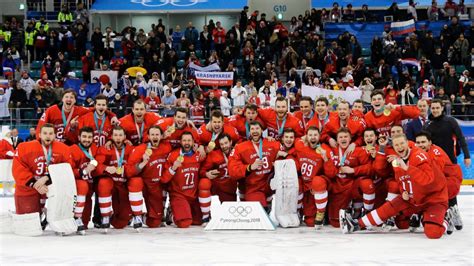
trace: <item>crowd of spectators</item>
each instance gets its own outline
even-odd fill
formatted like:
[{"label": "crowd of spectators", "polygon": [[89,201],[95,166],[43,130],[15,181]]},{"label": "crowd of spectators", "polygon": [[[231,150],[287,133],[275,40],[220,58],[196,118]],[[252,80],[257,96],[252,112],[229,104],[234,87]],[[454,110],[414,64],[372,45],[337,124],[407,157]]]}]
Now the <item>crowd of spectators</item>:
[{"label": "crowd of spectators", "polygon": [[[72,13],[65,5],[58,16],[60,29],[52,29],[44,18],[30,21],[25,29],[13,18],[0,25],[0,61],[5,69],[20,70],[19,60],[41,61],[41,73],[37,79],[24,70],[21,74],[3,73],[9,80],[8,87],[0,90],[0,118],[16,117],[38,119],[45,108],[59,102],[66,78],[80,78],[90,83],[90,70],[114,70],[118,72],[118,85],[115,89],[109,84],[104,84],[100,90],[109,97],[110,106],[121,116],[136,98],[144,98],[149,109],[160,111],[162,115],[171,116],[176,106],[189,107],[195,119],[203,119],[215,108],[221,108],[225,115],[230,115],[247,102],[253,102],[261,106],[271,106],[277,96],[288,97],[293,110],[297,110],[303,84],[333,90],[362,90],[362,101],[368,103],[371,90],[382,89],[386,92],[386,101],[401,104],[415,104],[418,99],[440,98],[448,105],[447,112],[468,119],[474,119],[474,82],[470,74],[474,69],[474,23],[467,29],[459,22],[458,15],[467,12],[462,0],[458,5],[449,0],[436,19],[447,19],[439,37],[429,31],[417,31],[402,38],[393,36],[389,28],[373,39],[370,47],[361,47],[356,36],[346,32],[333,41],[324,39],[324,23],[359,20],[374,21],[367,5],[363,6],[361,14],[356,16],[350,4],[343,11],[336,2],[331,10],[309,10],[297,17],[293,17],[287,26],[274,16],[270,18],[256,10],[252,12],[245,6],[239,18],[231,28],[224,28],[219,21],[209,20],[208,24],[197,27],[190,22],[185,25],[164,25],[161,19],[147,31],[130,26],[120,30],[109,27],[103,29],[96,27],[88,40],[88,12],[80,2]],[[222,71],[234,72],[234,85],[230,87],[200,87],[188,70],[189,63],[205,66],[217,63]],[[395,2],[386,13],[396,20],[408,19],[414,13],[399,10]],[[128,67],[143,67],[147,74],[129,75]],[[86,106],[94,104],[92,98],[78,98],[78,103]],[[403,59],[416,59],[420,68],[406,64]],[[367,62],[362,55],[364,49],[370,51],[370,58]],[[34,111],[16,111],[15,108],[33,108]],[[80,62],[79,74],[73,70]]]}]

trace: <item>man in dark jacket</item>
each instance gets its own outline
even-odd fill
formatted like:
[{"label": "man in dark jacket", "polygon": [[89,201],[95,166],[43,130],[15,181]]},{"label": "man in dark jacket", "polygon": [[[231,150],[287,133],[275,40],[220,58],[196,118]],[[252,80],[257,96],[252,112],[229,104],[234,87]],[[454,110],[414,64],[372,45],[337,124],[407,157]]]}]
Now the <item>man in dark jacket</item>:
[{"label": "man in dark jacket", "polygon": [[444,109],[442,101],[438,99],[434,99],[431,103],[430,107],[431,111],[431,115],[429,117],[429,122],[425,124],[424,129],[431,133],[432,137],[432,142],[443,149],[447,154],[453,163],[457,165],[457,160],[456,155],[459,155],[461,148],[464,155],[464,163],[466,167],[469,167],[471,163],[469,150],[464,136],[457,122],[454,118],[443,114]]}]

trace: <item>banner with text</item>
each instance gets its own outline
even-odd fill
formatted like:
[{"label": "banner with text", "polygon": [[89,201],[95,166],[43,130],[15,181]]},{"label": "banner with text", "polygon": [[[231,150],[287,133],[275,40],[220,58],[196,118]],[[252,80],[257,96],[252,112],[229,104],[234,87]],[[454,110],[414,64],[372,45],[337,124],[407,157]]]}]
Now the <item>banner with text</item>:
[{"label": "banner with text", "polygon": [[197,81],[197,84],[201,86],[232,86],[233,84],[233,72],[204,72],[196,71],[195,73],[195,77]]},{"label": "banner with text", "polygon": [[362,91],[349,91],[331,90],[323,89],[318,87],[312,86],[302,85],[302,95],[311,97],[314,100],[322,96],[327,98],[330,106],[336,106],[339,102],[343,100],[348,101],[351,105],[357,99],[361,99]]}]

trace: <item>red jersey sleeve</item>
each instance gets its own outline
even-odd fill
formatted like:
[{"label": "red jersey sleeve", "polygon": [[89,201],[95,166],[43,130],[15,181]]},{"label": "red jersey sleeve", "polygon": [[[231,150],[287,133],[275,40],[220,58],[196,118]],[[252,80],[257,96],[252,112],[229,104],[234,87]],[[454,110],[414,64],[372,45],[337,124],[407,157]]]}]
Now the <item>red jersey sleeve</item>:
[{"label": "red jersey sleeve", "polygon": [[129,156],[126,167],[125,168],[125,172],[127,177],[133,177],[139,175],[141,171],[137,168],[137,164],[141,163],[143,158],[143,153],[144,155],[147,145],[148,144],[141,144],[133,149],[133,150]]},{"label": "red jersey sleeve", "polygon": [[331,150],[329,146],[325,144],[324,143],[321,147],[326,151],[326,155],[328,159],[327,161],[323,163],[323,167],[324,175],[331,179],[332,179],[336,176],[338,172],[338,167],[337,169],[330,157],[330,152]]},{"label": "red jersey sleeve", "polygon": [[230,155],[228,164],[229,176],[234,179],[238,180],[246,177],[246,169],[248,165],[244,165],[242,158],[243,154],[242,154],[244,146],[246,142],[240,144],[239,145],[238,143],[232,151]]},{"label": "red jersey sleeve", "polygon": [[28,141],[23,143],[20,143],[13,158],[13,162],[12,169],[13,175],[15,182],[19,185],[25,186],[29,183],[34,182],[33,175],[28,166],[32,163],[29,159],[29,156],[27,156],[27,150],[31,149],[32,145],[28,145]]},{"label": "red jersey sleeve", "polygon": [[355,176],[371,176],[372,174],[372,163],[369,156],[362,148],[358,147],[354,150],[355,155],[358,159],[358,166],[354,167],[355,172],[354,173]]}]

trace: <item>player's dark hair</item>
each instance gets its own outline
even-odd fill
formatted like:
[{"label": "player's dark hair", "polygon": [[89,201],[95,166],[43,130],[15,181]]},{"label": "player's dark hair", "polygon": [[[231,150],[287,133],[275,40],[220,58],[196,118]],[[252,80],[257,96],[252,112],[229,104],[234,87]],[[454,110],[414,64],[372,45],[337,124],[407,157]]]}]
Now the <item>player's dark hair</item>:
[{"label": "player's dark hair", "polygon": [[224,116],[220,110],[213,110],[211,114],[211,121],[212,119],[212,118],[216,118],[224,120]]},{"label": "player's dark hair", "polygon": [[382,95],[380,96],[384,97],[384,92],[381,90],[374,90],[371,94],[371,96],[370,94],[371,100],[374,96],[378,95]]},{"label": "player's dark hair", "polygon": [[67,89],[63,92],[62,97],[65,97],[63,96],[69,93],[73,95],[76,100],[77,98],[77,94],[75,90],[73,89]]},{"label": "player's dark hair", "polygon": [[364,105],[364,103],[362,99],[356,99],[355,101],[354,99],[353,105],[356,103],[362,103],[360,104]]},{"label": "player's dark hair", "polygon": [[182,141],[183,137],[188,135],[191,136],[191,137],[194,141],[194,138],[191,132],[187,131],[186,131],[181,134],[181,139]]},{"label": "player's dark hair", "polygon": [[394,125],[390,128],[393,129],[395,127],[399,127],[403,130],[401,131],[404,132],[404,130],[403,126],[399,125]]},{"label": "player's dark hair", "polygon": [[287,103],[287,99],[285,97],[279,96],[277,97],[275,102],[283,102]]},{"label": "player's dark hair", "polygon": [[176,107],[175,117],[178,112],[183,113],[187,114],[185,115],[188,116],[188,112],[189,113],[187,108],[182,107],[178,107],[177,109]]},{"label": "player's dark hair", "polygon": [[366,128],[363,133],[364,135],[366,131],[367,132],[372,132],[370,131],[374,132],[374,133],[377,138],[379,134],[378,133],[374,128]]},{"label": "player's dark hair", "polygon": [[225,133],[221,133],[218,138],[219,143],[220,141],[221,140],[226,138],[230,141],[232,141],[231,136],[229,134]]},{"label": "player's dark hair", "polygon": [[350,134],[348,135],[352,136],[349,129],[345,127],[343,127],[339,129],[336,135],[337,136],[340,134],[345,133]]},{"label": "player's dark hair", "polygon": [[300,104],[302,100],[303,101],[308,101],[312,107],[313,105],[313,101],[311,97],[307,96],[304,96],[300,98]]},{"label": "player's dark hair", "polygon": [[342,100],[341,100],[338,105],[343,104],[347,104],[347,105],[349,108],[350,110],[350,103],[348,101]]},{"label": "player's dark hair", "polygon": [[292,134],[296,135],[295,130],[292,128],[284,128],[283,132],[283,136],[285,133],[294,133]]},{"label": "player's dark hair", "polygon": [[126,134],[125,129],[122,127],[118,125],[116,127],[115,125],[112,129],[112,135],[114,131],[121,131],[125,134]]},{"label": "player's dark hair", "polygon": [[427,131],[421,130],[423,131],[418,132],[415,136],[416,138],[421,137],[423,136],[427,138],[428,141],[432,141],[431,133]]},{"label": "player's dark hair", "polygon": [[263,127],[262,124],[258,121],[253,121],[249,123],[249,127],[254,126],[259,126],[263,131]]},{"label": "player's dark hair", "polygon": [[255,104],[247,104],[245,107],[245,109],[249,109],[253,111],[257,111],[258,110],[258,106]]},{"label": "player's dark hair", "polygon": [[40,129],[40,133],[41,132],[43,128],[53,128],[54,130],[54,125],[50,123],[45,123],[47,124],[43,124]]},{"label": "player's dark hair", "polygon": [[95,98],[95,100],[96,104],[98,100],[103,100],[108,101],[108,97],[103,94],[98,94]]},{"label": "player's dark hair", "polygon": [[79,131],[79,137],[82,133],[86,132],[84,133],[89,133],[93,134],[94,132],[93,128],[86,126],[87,127],[82,127]]},{"label": "player's dark hair", "polygon": [[318,131],[318,133],[321,133],[319,128],[317,126],[313,125],[309,127],[308,126],[307,132],[312,131]]},{"label": "player's dark hair", "polygon": [[157,125],[155,125],[151,126],[148,130],[148,135],[150,133],[151,129],[158,129],[160,132],[160,134],[163,134],[163,130]]},{"label": "player's dark hair", "polygon": [[323,102],[327,105],[329,105],[329,102],[327,98],[325,97],[320,97],[316,100],[316,104],[318,102]]}]

